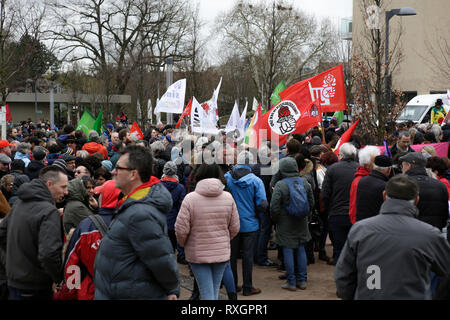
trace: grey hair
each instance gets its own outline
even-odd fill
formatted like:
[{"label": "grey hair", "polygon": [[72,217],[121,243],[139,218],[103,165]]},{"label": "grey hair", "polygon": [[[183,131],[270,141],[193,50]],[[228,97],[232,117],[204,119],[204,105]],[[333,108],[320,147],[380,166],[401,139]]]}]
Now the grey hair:
[{"label": "grey hair", "polygon": [[160,141],[157,141],[153,142],[150,146],[151,151],[154,152],[161,152],[165,150],[165,148],[164,144]]},{"label": "grey hair", "polygon": [[373,156],[377,156],[381,153],[379,148],[375,146],[371,146],[369,145],[359,151],[358,156],[359,160],[359,164],[363,166],[364,165],[368,165],[371,163],[371,159]]},{"label": "grey hair", "polygon": [[379,171],[386,172],[392,167],[388,166],[390,167],[381,167],[374,164],[373,169]]},{"label": "grey hair", "polygon": [[89,141],[93,141],[98,143],[100,140],[98,132],[94,130],[91,130],[89,133]]},{"label": "grey hair", "polygon": [[432,132],[434,135],[436,139],[436,141],[439,141],[439,137],[442,133],[442,130],[440,126],[435,124],[433,124],[433,125],[428,131]]},{"label": "grey hair", "polygon": [[17,147],[17,152],[19,152],[23,154],[26,154],[28,150],[31,150],[31,146],[32,147],[30,143],[25,142],[21,142]]},{"label": "grey hair", "polygon": [[85,150],[79,150],[76,152],[76,156],[79,157],[83,158],[83,159],[89,156],[89,153]]},{"label": "grey hair", "polygon": [[406,130],[403,130],[399,132],[399,134],[398,138],[400,139],[405,136],[406,137],[410,137],[410,132]]},{"label": "grey hair", "polygon": [[339,154],[343,156],[345,160],[346,159],[349,158],[354,160],[357,153],[357,150],[355,146],[351,143],[344,143],[339,149]]},{"label": "grey hair", "polygon": [[103,143],[107,141],[108,141],[108,137],[107,137],[103,135],[100,137],[100,142]]}]

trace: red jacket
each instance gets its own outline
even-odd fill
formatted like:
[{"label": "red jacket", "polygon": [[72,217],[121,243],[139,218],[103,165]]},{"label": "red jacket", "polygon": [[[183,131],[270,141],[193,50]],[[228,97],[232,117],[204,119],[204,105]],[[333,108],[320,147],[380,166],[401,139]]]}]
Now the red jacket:
[{"label": "red jacket", "polygon": [[370,171],[366,169],[366,168],[362,166],[358,166],[357,170],[355,174],[355,177],[352,183],[350,192],[349,213],[350,219],[353,225],[356,221],[356,209],[357,189],[358,185],[361,178],[370,174]]},{"label": "red jacket", "polygon": [[103,145],[96,142],[88,142],[90,143],[86,143],[82,148],[82,150],[86,150],[89,154],[90,155],[94,155],[92,154],[98,153],[102,154],[105,160],[109,159],[108,158],[108,154],[107,150]]}]

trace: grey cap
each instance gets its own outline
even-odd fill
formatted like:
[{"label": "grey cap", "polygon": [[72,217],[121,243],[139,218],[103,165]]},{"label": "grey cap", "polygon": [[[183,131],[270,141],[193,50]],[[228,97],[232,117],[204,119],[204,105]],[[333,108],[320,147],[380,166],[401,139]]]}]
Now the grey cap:
[{"label": "grey cap", "polygon": [[165,163],[163,170],[163,174],[166,176],[175,176],[177,173],[177,167],[175,163],[171,161],[169,161]]},{"label": "grey cap", "polygon": [[0,162],[4,164],[10,164],[11,162],[12,161],[10,157],[3,153],[0,153]]},{"label": "grey cap", "polygon": [[422,153],[416,152],[411,152],[399,158],[400,161],[406,162],[411,164],[425,167],[427,163],[427,159],[426,158]]}]

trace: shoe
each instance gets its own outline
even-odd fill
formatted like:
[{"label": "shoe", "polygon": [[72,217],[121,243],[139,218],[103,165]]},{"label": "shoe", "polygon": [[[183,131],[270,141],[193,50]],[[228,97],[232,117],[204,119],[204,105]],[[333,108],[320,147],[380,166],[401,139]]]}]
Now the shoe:
[{"label": "shoe", "polygon": [[233,292],[231,293],[227,293],[229,300],[238,300],[237,297],[237,293]]},{"label": "shoe", "polygon": [[306,281],[300,281],[302,282],[298,282],[296,285],[296,288],[303,290],[305,290],[307,288],[307,284]]},{"label": "shoe", "polygon": [[310,257],[307,257],[307,265],[311,264],[315,264],[315,260],[314,256]]},{"label": "shoe", "polygon": [[236,286],[236,292],[241,292],[242,290],[242,286],[238,286],[240,285]]},{"label": "shoe", "polygon": [[333,258],[330,258],[328,262],[327,261],[327,265],[331,265],[335,266],[336,264]]},{"label": "shoe", "polygon": [[257,265],[264,267],[273,267],[278,266],[277,264],[269,260],[266,261],[262,263],[260,263]]},{"label": "shoe", "polygon": [[287,282],[281,286],[281,288],[291,291],[295,291],[293,292],[297,291],[297,290],[296,286],[292,285],[291,285]]},{"label": "shoe", "polygon": [[330,260],[330,257],[328,257],[325,251],[319,251],[319,257],[318,255],[319,260],[321,260],[327,262]]},{"label": "shoe", "polygon": [[250,291],[249,292],[247,291],[243,291],[243,295],[246,296],[254,295],[258,294],[262,292],[261,289],[252,287]]},{"label": "shoe", "polygon": [[288,277],[284,274],[281,275],[280,276],[279,274],[278,279],[282,280],[286,280],[287,278]]}]

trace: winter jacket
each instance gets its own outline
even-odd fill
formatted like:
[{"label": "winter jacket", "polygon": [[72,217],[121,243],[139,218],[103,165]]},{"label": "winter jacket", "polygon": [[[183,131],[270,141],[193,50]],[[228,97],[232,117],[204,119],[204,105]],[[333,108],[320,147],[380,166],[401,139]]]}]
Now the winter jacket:
[{"label": "winter jacket", "polygon": [[11,208],[10,204],[9,204],[7,199],[5,197],[1,191],[0,193],[0,219],[4,217],[10,212]]},{"label": "winter jacket", "polygon": [[95,142],[91,142],[84,144],[84,145],[81,150],[85,150],[86,151],[91,155],[98,153],[102,154],[105,160],[109,159],[108,158],[108,153],[106,149],[102,144]]},{"label": "winter jacket", "polygon": [[449,202],[450,200],[450,184],[449,180],[445,177],[438,177],[438,180],[445,184],[445,185],[447,189],[448,194],[449,192]]},{"label": "winter jacket", "polygon": [[52,283],[60,283],[62,279],[62,249],[63,243],[60,216],[55,206],[53,198],[45,183],[38,178],[28,183],[23,184],[18,191],[19,198],[9,213],[0,225],[0,244],[6,251],[6,265],[8,285],[15,288],[25,290],[48,290],[52,288]]},{"label": "winter jacket", "polygon": [[52,165],[54,161],[58,159],[61,155],[61,153],[50,153],[52,154],[48,154],[46,158],[47,159],[48,165]]},{"label": "winter jacket", "polygon": [[157,178],[152,177],[150,187],[141,190],[130,196],[120,207],[109,227],[108,234],[103,238],[95,259],[94,271],[95,299],[167,299],[167,295],[174,294],[179,295],[179,289],[178,266],[169,237],[165,215],[170,212],[172,205],[172,196]]},{"label": "winter jacket", "polygon": [[[430,284],[430,273],[433,272],[440,276],[450,275],[450,246],[439,230],[417,219],[418,209],[407,200],[387,199],[382,206],[379,215],[359,221],[353,225],[335,268],[334,275],[338,296],[344,299],[381,299],[385,300],[402,299],[431,299]],[[371,288],[369,284],[376,286],[377,272],[379,279],[379,287]]]},{"label": "winter jacket", "polygon": [[[397,144],[396,142],[390,149],[390,152],[392,156],[393,159],[397,153],[402,152],[398,149]],[[411,148],[411,146],[408,146],[408,151],[406,152],[415,152],[414,149]]]},{"label": "winter jacket", "polygon": [[71,228],[76,228],[80,222],[89,216],[95,213],[95,210],[90,206],[89,201],[89,196],[84,184],[81,179],[74,179],[68,182],[68,195],[67,197],[63,215],[63,226],[65,234],[68,234]]},{"label": "winter jacket", "polygon": [[164,166],[167,161],[167,160],[164,159],[159,157],[155,157],[154,162],[154,176],[159,179],[161,179],[163,174],[163,170]]},{"label": "winter jacket", "polygon": [[406,174],[417,181],[419,185],[419,193],[420,199],[417,206],[419,210],[419,220],[426,222],[440,229],[444,228],[447,224],[448,218],[448,200],[449,196],[445,184],[428,176],[424,167],[416,167],[407,171]]},{"label": "winter jacket", "polygon": [[366,168],[362,166],[358,166],[356,171],[354,180],[352,182],[350,191],[349,210],[349,214],[351,223],[354,224],[356,221],[356,207],[357,197],[358,185],[360,181],[361,178],[366,176],[370,174],[370,171],[366,169]]},{"label": "winter jacket", "polygon": [[[285,209],[285,206],[289,204],[290,198],[289,188],[287,183],[281,180],[276,183],[273,193],[270,206],[270,210],[272,219],[276,225],[276,242],[279,246],[291,248],[297,248],[311,239],[308,226],[308,217],[300,218],[295,217],[288,214]],[[279,165],[280,178],[293,177],[298,177],[299,175],[295,159],[287,157],[280,160]],[[309,205],[311,209],[314,207],[314,197],[312,189],[310,185],[305,178],[302,178],[304,187],[307,194]]]},{"label": "winter jacket", "polygon": [[[73,276],[72,266],[78,266],[81,271],[81,280],[79,289],[68,290],[72,299],[79,300],[94,300],[94,283],[92,278],[94,271],[94,261],[102,239],[102,235],[90,218],[86,218],[78,225],[69,241],[65,257],[64,272],[66,283],[71,281],[71,276]],[[111,222],[115,209],[110,209],[100,208],[98,214],[108,226]]]},{"label": "winter jacket", "polygon": [[25,163],[25,167],[27,167],[29,165],[30,161],[29,157],[31,156],[28,154],[24,154],[20,152],[16,152],[14,158],[14,160],[21,160]]},{"label": "winter jacket", "polygon": [[186,193],[184,186],[179,183],[174,181],[164,180],[164,177],[161,182],[167,189],[171,193],[173,204],[171,211],[167,215],[167,224],[168,230],[175,230],[175,222],[182,203],[185,197]]},{"label": "winter jacket", "polygon": [[387,183],[389,179],[385,174],[376,170],[372,170],[369,175],[361,178],[358,185],[357,189],[356,202],[356,214],[355,216],[357,221],[377,215],[384,201],[383,196],[383,192]]},{"label": "winter jacket", "polygon": [[350,159],[344,159],[331,165],[327,169],[323,183],[321,192],[324,208],[328,213],[329,216],[340,215],[348,215],[349,213],[350,190],[358,164],[354,161]]},{"label": "winter jacket", "polygon": [[247,165],[238,165],[231,171],[226,173],[225,177],[227,181],[227,186],[233,196],[239,213],[240,223],[240,232],[244,233],[257,231],[259,228],[259,223],[255,212],[264,212],[268,205],[266,197],[264,185],[262,180],[252,173],[250,167]]},{"label": "winter jacket", "polygon": [[38,178],[40,173],[41,169],[45,167],[44,163],[42,161],[32,160],[31,160],[29,164],[25,169],[25,173],[29,178],[31,180]]},{"label": "winter jacket", "polygon": [[193,263],[217,263],[229,261],[231,252],[230,245],[230,241],[236,236],[240,229],[239,216],[235,202],[229,192],[223,191],[224,186],[220,180],[212,178],[199,181],[194,192],[188,194],[183,202],[175,224],[175,230],[178,243],[184,248],[187,261]]}]

